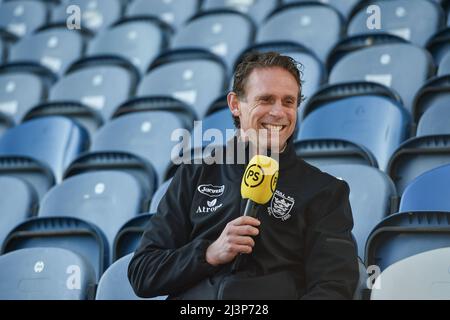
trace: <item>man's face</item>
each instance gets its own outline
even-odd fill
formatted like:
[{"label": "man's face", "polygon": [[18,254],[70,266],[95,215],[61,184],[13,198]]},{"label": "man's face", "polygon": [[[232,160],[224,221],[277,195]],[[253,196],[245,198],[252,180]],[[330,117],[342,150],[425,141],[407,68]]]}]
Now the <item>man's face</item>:
[{"label": "man's face", "polygon": [[278,67],[272,67],[268,68],[258,68],[253,70],[248,79],[245,90],[246,96],[239,101],[235,93],[230,93],[228,97],[228,103],[233,115],[239,117],[241,126],[241,134],[245,134],[249,129],[253,129],[258,132],[262,129],[266,129],[268,140],[259,138],[258,142],[260,147],[271,148],[277,150],[284,147],[288,138],[294,133],[297,116],[297,110],[299,87],[294,77],[285,69]]}]

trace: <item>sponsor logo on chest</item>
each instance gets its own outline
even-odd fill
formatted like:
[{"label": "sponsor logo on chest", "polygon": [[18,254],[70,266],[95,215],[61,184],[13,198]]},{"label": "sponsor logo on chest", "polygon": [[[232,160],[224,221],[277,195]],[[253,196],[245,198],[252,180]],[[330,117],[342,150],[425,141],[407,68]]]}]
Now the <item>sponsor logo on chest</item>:
[{"label": "sponsor logo on chest", "polygon": [[222,195],[223,195],[225,189],[225,185],[219,186],[215,186],[211,184],[206,184],[198,186],[197,190],[202,194],[215,199],[209,200],[206,201],[206,205],[199,205],[196,211],[197,214],[204,213],[208,214],[216,212],[217,210],[223,206],[223,204],[222,203],[218,203],[218,199],[216,199]]}]

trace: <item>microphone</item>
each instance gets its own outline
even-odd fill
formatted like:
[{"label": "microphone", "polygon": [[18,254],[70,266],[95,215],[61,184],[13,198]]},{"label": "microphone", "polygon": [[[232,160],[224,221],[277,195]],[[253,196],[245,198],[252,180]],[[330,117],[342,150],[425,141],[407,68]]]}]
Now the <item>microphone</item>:
[{"label": "microphone", "polygon": [[[244,212],[244,216],[250,216],[256,218],[260,205],[263,205],[269,202],[272,197],[278,182],[279,170],[279,165],[277,161],[269,157],[260,155],[256,155],[251,160],[247,166],[241,182],[241,195],[243,199],[248,199],[246,205]],[[232,268],[232,274],[238,269],[243,256],[239,255],[234,262]]]}]

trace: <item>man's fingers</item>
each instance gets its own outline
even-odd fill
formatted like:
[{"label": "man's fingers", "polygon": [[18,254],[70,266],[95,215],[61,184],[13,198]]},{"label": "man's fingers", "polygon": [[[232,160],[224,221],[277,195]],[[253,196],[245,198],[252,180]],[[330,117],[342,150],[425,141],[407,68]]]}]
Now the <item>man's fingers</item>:
[{"label": "man's fingers", "polygon": [[235,252],[237,253],[250,254],[252,252],[252,248],[251,246],[241,245],[236,245],[235,248]]},{"label": "man's fingers", "polygon": [[248,225],[242,225],[240,226],[235,226],[230,229],[230,235],[247,236],[256,236],[259,234],[259,230],[256,228],[252,226]]},{"label": "man's fingers", "polygon": [[240,236],[236,236],[238,237],[233,238],[232,242],[238,245],[243,245],[253,247],[255,246],[255,244],[254,240],[250,237]]},{"label": "man's fingers", "polygon": [[261,224],[259,220],[255,218],[247,216],[242,216],[232,221],[232,225],[236,226],[247,225],[255,226],[256,227],[260,225]]}]

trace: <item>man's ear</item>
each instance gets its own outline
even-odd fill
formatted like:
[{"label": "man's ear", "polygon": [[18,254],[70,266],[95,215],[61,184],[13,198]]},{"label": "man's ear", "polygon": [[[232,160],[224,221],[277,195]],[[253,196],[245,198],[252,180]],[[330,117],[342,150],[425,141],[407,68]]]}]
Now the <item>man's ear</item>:
[{"label": "man's ear", "polygon": [[233,92],[230,92],[227,96],[227,100],[229,108],[234,117],[239,117],[241,113],[240,110],[240,103],[237,94]]}]

